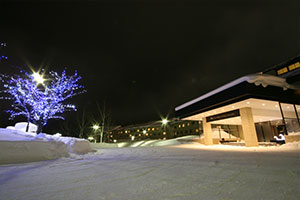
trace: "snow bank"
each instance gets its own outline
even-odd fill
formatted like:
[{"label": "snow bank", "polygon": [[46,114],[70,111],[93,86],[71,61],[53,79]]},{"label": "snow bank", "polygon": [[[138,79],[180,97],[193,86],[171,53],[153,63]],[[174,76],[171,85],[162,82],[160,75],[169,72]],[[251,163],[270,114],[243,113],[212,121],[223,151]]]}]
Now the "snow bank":
[{"label": "snow bank", "polygon": [[[18,130],[25,132],[28,124],[27,122],[18,122],[20,123],[16,123],[14,127],[17,131]],[[29,123],[29,127],[28,132],[31,133],[36,133],[37,129],[37,126],[35,124]]]},{"label": "snow bank", "polygon": [[82,154],[87,153],[92,151],[90,144],[87,140],[75,138],[67,137],[62,137],[60,134],[50,135],[42,133],[39,134],[31,133],[9,128],[7,129],[0,128],[0,164],[14,163],[35,161],[42,160],[54,159],[67,156],[71,153]]},{"label": "snow bank", "polygon": [[50,135],[42,133],[41,133],[36,136],[36,138],[37,138],[44,141],[55,141],[64,143],[67,147],[70,153],[74,153],[81,154],[87,153],[92,151],[89,141],[83,139],[68,137],[62,137],[60,134]]},{"label": "snow bank", "polygon": [[300,136],[300,132],[289,132],[288,135],[291,136]]},{"label": "snow bank", "polygon": [[0,141],[0,164],[4,164],[21,163],[37,161],[55,159],[68,156],[68,150],[65,144],[61,142],[57,142],[53,141],[51,142],[35,141]]},{"label": "snow bank", "polygon": [[279,148],[283,150],[300,150],[300,141],[294,141],[296,142],[287,143],[283,145],[282,144]]}]

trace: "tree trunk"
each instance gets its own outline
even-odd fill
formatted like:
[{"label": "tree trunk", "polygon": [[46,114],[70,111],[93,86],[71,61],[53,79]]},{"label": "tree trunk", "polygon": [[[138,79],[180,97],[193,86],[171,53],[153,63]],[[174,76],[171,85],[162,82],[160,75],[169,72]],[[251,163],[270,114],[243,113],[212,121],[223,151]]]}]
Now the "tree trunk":
[{"label": "tree trunk", "polygon": [[29,120],[26,127],[26,131],[24,132],[28,132],[29,131],[29,127],[30,123]]},{"label": "tree trunk", "polygon": [[43,124],[40,122],[37,123],[38,128],[37,126],[37,130],[36,134],[37,134],[41,133],[43,128]]}]

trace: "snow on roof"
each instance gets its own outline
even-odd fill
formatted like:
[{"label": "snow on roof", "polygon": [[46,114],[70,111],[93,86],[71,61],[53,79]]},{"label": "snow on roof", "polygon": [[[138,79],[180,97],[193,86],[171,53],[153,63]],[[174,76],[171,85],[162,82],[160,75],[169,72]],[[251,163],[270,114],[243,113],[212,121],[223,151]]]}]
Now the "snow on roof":
[{"label": "snow on roof", "polygon": [[290,89],[299,89],[294,86],[287,83],[285,78],[280,77],[267,74],[249,74],[251,75],[244,76],[224,85],[216,89],[197,98],[187,102],[175,108],[175,111],[177,111],[209,97],[223,91],[241,83],[246,81],[249,83],[253,83],[257,86],[262,85],[263,87],[267,87],[268,85],[272,86],[281,87],[285,90]]}]

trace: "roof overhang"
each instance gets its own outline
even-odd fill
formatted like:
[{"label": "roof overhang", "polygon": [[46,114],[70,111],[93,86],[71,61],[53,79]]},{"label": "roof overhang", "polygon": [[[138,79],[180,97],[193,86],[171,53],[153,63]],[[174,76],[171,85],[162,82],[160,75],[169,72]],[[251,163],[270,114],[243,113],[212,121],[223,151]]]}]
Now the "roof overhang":
[{"label": "roof overhang", "polygon": [[288,86],[281,87],[275,84],[271,85],[262,84],[260,85],[256,84],[257,82],[253,82],[246,78],[242,77],[219,88],[188,102],[181,105],[175,108],[175,113],[176,117],[182,118],[210,110],[224,106],[229,104],[234,103],[250,98],[254,98],[268,100],[277,101],[285,103],[299,104],[300,91]]}]

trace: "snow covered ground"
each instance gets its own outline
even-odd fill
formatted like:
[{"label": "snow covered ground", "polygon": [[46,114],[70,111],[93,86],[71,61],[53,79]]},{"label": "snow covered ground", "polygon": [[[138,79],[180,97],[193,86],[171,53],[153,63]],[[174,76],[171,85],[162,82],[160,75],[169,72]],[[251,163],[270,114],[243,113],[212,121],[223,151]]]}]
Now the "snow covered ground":
[{"label": "snow covered ground", "polygon": [[[224,145],[217,145],[207,146],[197,143],[198,136],[188,136],[167,140],[148,140],[124,143],[102,144],[91,144],[95,151],[84,154],[69,153],[75,150],[87,149],[82,141],[74,138],[65,138],[58,135],[53,136],[44,134],[36,135],[12,129],[0,129],[0,158],[2,163],[0,167],[0,200],[42,200],[61,199],[66,200],[123,199],[140,200],[175,199],[241,199],[245,200],[260,199],[300,199],[300,141],[279,146],[263,147],[252,147]],[[17,164],[2,164],[5,163],[15,163],[16,154],[20,162],[47,160],[45,161]],[[3,162],[3,155],[9,162]],[[42,159],[36,156],[47,156]]]},{"label": "snow covered ground", "polygon": [[116,199],[120,200],[163,199],[240,199],[246,200],[261,199],[292,199],[300,199],[300,152],[298,148],[287,149],[283,147],[260,147],[256,148],[232,147],[225,145],[204,146],[199,144],[190,143],[181,145],[158,147],[118,148],[99,148],[94,152],[82,155],[71,155],[70,157],[53,160],[15,165],[0,166],[0,199],[28,200],[53,199],[73,200]]},{"label": "snow covered ground", "polygon": [[175,147],[130,148],[114,149],[102,149],[94,153],[51,161],[3,167],[0,168],[0,199],[299,199],[300,194],[298,188],[299,182],[299,153],[275,153],[218,151],[201,150],[194,147],[196,145],[185,145],[191,148]]}]

